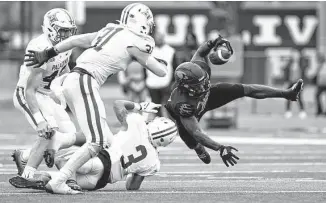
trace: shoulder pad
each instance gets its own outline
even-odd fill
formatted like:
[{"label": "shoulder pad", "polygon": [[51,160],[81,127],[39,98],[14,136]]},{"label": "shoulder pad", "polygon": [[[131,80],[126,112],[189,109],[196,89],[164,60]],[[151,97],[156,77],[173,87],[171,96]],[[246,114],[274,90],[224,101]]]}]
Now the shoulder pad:
[{"label": "shoulder pad", "polygon": [[195,112],[195,108],[191,105],[187,103],[183,102],[179,102],[181,103],[177,103],[174,109],[177,114],[178,115],[182,117],[189,117],[194,116]]}]

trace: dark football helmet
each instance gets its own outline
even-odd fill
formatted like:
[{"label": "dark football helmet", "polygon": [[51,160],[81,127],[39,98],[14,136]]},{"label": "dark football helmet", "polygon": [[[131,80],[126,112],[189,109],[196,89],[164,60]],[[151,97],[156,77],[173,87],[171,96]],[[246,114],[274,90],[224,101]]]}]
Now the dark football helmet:
[{"label": "dark football helmet", "polygon": [[194,63],[190,62],[183,62],[185,63],[180,64],[175,71],[174,75],[176,83],[177,86],[182,90],[188,93],[190,95],[188,96],[198,97],[203,96],[209,91],[210,87],[210,82],[209,78],[208,73],[201,68],[201,67]]}]

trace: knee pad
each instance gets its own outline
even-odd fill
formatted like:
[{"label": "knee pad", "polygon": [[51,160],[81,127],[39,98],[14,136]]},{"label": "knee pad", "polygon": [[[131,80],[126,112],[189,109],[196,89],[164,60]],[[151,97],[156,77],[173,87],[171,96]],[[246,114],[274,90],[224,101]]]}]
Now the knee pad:
[{"label": "knee pad", "polygon": [[98,155],[99,151],[101,150],[101,146],[99,144],[95,143],[86,143],[87,148],[92,158]]}]

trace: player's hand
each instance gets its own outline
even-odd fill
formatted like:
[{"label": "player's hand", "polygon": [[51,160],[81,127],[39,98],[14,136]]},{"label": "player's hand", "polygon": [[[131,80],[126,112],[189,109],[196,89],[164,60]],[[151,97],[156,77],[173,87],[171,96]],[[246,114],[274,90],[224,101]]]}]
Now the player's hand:
[{"label": "player's hand", "polygon": [[228,168],[230,163],[233,166],[238,163],[237,162],[236,160],[240,160],[239,159],[236,155],[232,153],[232,150],[238,151],[237,149],[231,146],[226,146],[222,145],[219,150],[220,150],[220,155],[224,163]]},{"label": "player's hand", "polygon": [[32,66],[33,68],[37,68],[41,67],[44,63],[48,61],[51,58],[48,56],[48,52],[46,48],[45,50],[40,51],[28,50],[29,53],[25,54],[26,58],[23,60],[26,62],[26,66]]},{"label": "player's hand", "polygon": [[49,139],[53,136],[54,132],[54,129],[50,127],[48,123],[45,121],[43,121],[39,123],[37,127],[37,131],[39,136],[45,138],[45,139]]},{"label": "player's hand", "polygon": [[221,36],[220,34],[219,37],[214,40],[214,43],[215,45],[213,49],[215,52],[219,46],[221,46],[225,44],[225,45],[227,48],[231,53],[232,55],[233,53],[233,49],[229,41]]},{"label": "player's hand", "polygon": [[159,108],[161,107],[161,104],[157,104],[150,102],[144,102],[140,103],[140,111],[148,113],[157,113]]}]

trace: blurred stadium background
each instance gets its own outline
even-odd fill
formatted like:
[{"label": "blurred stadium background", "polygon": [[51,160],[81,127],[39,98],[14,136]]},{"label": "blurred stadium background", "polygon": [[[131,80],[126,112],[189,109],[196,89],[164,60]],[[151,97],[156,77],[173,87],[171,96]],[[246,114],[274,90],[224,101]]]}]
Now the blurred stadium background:
[{"label": "blurred stadium background", "polygon": [[[284,118],[286,102],[280,99],[262,100],[241,99],[214,113],[217,123],[225,127],[237,127],[233,129],[208,129],[209,134],[221,141],[238,144],[246,152],[240,153],[244,165],[237,169],[243,172],[233,174],[231,169],[224,169],[222,165],[213,165],[208,168],[198,163],[194,154],[187,153],[178,160],[177,154],[186,149],[178,142],[171,152],[163,151],[163,167],[161,176],[172,178],[161,182],[161,190],[171,187],[168,182],[180,183],[180,187],[190,187],[191,180],[179,181],[181,176],[165,175],[163,170],[190,170],[187,166],[193,166],[193,172],[183,174],[188,174],[187,178],[194,178],[195,171],[212,170],[225,170],[225,172],[212,179],[202,173],[200,177],[207,179],[221,180],[224,185],[223,175],[234,176],[241,174],[242,178],[233,177],[234,181],[253,180],[253,187],[243,184],[238,191],[269,187],[260,182],[255,182],[255,176],[261,176],[270,180],[264,183],[272,185],[275,190],[288,190],[301,188],[295,183],[280,187],[273,177],[281,181],[289,181],[281,178],[297,177],[312,178],[320,170],[313,163],[318,162],[321,167],[325,168],[325,153],[323,147],[325,143],[325,116],[315,117],[316,109],[314,77],[318,66],[318,52],[324,54],[326,42],[326,3],[310,1],[294,2],[273,1],[267,2],[213,2],[203,1],[181,2],[176,1],[160,2],[143,2],[150,7],[154,14],[157,28],[166,35],[166,42],[178,50],[184,45],[186,34],[189,30],[195,32],[199,44],[219,33],[229,39],[235,50],[235,54],[229,63],[212,69],[212,81],[227,81],[264,84],[283,88],[285,80],[284,68],[289,57],[293,57],[292,69],[300,69],[300,53],[304,53],[308,63],[304,80],[305,86],[303,93],[308,116],[304,119],[295,116],[290,119]],[[13,108],[12,98],[25,48],[30,39],[34,36],[40,34],[43,15],[50,9],[57,7],[67,8],[77,20],[79,33],[93,32],[98,30],[109,22],[119,19],[122,8],[131,2],[101,2],[97,1],[79,2],[46,2],[18,2],[0,2],[0,135],[1,146],[5,152],[1,152],[0,169],[4,174],[14,174],[14,168],[9,156],[10,150],[18,146],[23,147],[32,143],[29,137],[24,135],[33,133],[22,114]],[[116,78],[111,77],[101,91],[106,104],[109,125],[114,127],[116,122],[112,110],[111,101],[124,97]],[[263,161],[263,171],[271,172],[272,176],[249,171]],[[288,162],[293,164],[283,173],[274,170],[283,170],[281,165]],[[179,168],[172,164],[180,161],[187,162]],[[214,184],[212,191],[221,191],[225,190]],[[156,187],[155,182],[150,182],[144,189]],[[256,150],[269,158],[257,157]],[[75,59],[83,50],[74,50]],[[270,200],[270,195],[264,195],[261,201]],[[324,180],[325,169],[317,177]],[[316,188],[325,188],[322,182],[318,182]],[[323,196],[319,196],[307,202],[321,200]],[[304,192],[296,197],[309,197]],[[238,201],[250,200],[236,196]],[[251,147],[250,143],[263,144],[258,146]],[[228,200],[227,193],[219,197]],[[243,140],[230,139],[233,137],[240,138],[244,136]],[[280,138],[287,139],[282,146]],[[289,149],[285,145],[291,145],[291,141],[294,146]],[[141,201],[141,198],[134,194],[135,199]],[[220,163],[216,155],[214,163]],[[7,163],[11,166],[10,170],[5,168]],[[296,105],[294,105],[294,112],[298,112]],[[245,141],[246,136],[253,138]],[[322,145],[317,148],[310,145],[318,145]],[[2,176],[0,181],[6,181]],[[300,154],[300,158],[295,157]]]}]

